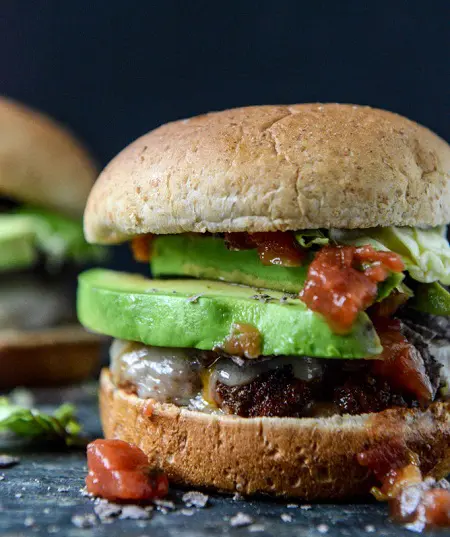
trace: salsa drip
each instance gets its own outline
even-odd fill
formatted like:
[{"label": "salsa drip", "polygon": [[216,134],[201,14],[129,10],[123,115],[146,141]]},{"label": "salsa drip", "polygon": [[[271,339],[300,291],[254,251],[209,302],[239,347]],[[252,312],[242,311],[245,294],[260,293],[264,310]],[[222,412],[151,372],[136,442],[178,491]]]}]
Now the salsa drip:
[{"label": "salsa drip", "polygon": [[375,326],[383,347],[383,351],[380,356],[380,360],[373,360],[372,372],[375,376],[387,380],[392,387],[412,395],[422,404],[430,403],[434,396],[434,391],[422,357],[418,349],[408,341],[401,331],[401,323],[398,319],[380,318],[374,321]]},{"label": "salsa drip", "polygon": [[359,312],[365,310],[375,301],[378,290],[377,284],[385,280],[391,272],[400,272],[404,271],[404,265],[399,255],[394,253],[377,251],[370,245],[360,247],[348,246],[324,246],[316,255],[308,270],[307,278],[303,289],[300,293],[300,298],[310,309],[323,315],[336,333],[344,334],[349,332]]},{"label": "salsa drip", "polygon": [[279,265],[289,267],[297,267],[302,265],[306,256],[305,252],[296,241],[294,233],[289,231],[284,232],[276,231],[276,232],[238,233],[225,233],[225,242],[229,250],[241,250],[256,249],[263,265]]},{"label": "salsa drip", "polygon": [[370,449],[357,455],[358,463],[370,470],[382,486],[372,488],[372,493],[377,500],[388,501],[392,520],[407,525],[408,529],[419,531],[432,527],[450,527],[450,491],[448,483],[444,480],[438,482],[431,478],[423,478],[419,465],[419,457],[398,441],[394,441]]},{"label": "salsa drip", "polygon": [[250,359],[259,357],[261,353],[261,335],[257,328],[252,325],[243,323],[233,323],[230,335],[226,337],[220,348],[222,350],[226,353],[232,355],[249,358]]},{"label": "salsa drip", "polygon": [[158,498],[164,498],[168,492],[168,479],[164,473],[157,471],[151,471],[148,459],[144,452],[136,446],[121,440],[96,439],[87,446],[88,475],[86,479],[87,490],[90,494],[104,498],[110,501],[117,501],[130,502],[136,501],[143,502]]},{"label": "salsa drip", "polygon": [[151,259],[151,255],[153,234],[144,234],[136,237],[132,239],[131,244],[132,253],[134,258],[137,262],[143,262],[147,263]]}]

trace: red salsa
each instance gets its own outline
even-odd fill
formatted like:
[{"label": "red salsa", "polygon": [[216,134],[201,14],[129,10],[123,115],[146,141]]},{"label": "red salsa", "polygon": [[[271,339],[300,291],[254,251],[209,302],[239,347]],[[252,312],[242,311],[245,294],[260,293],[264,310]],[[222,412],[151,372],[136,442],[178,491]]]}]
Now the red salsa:
[{"label": "red salsa", "polygon": [[121,440],[113,440],[99,439],[90,443],[87,447],[88,475],[86,479],[87,490],[91,494],[113,501],[121,501],[144,502],[156,498],[161,498],[167,495],[168,489],[168,480],[166,474],[150,471],[148,459],[144,452],[136,446]]},{"label": "red salsa", "polygon": [[274,232],[242,233],[225,233],[225,242],[230,250],[256,249],[263,265],[280,265],[288,267],[296,267],[301,266],[305,258],[305,253],[296,240],[294,234],[289,231],[285,232],[278,231]]},{"label": "red salsa", "polygon": [[377,499],[389,502],[390,513],[393,520],[406,525],[410,529],[419,532],[426,528],[433,527],[448,527],[450,523],[450,491],[446,482],[437,482],[433,479],[424,479],[420,470],[418,457],[405,446],[398,442],[392,442],[372,448],[358,455],[358,462],[369,469],[380,483],[380,488],[373,487],[372,492]]},{"label": "red salsa", "polygon": [[378,291],[377,284],[387,278],[390,272],[400,272],[404,270],[403,262],[397,254],[389,252],[380,252],[375,250],[370,246],[357,247],[351,246],[325,246],[316,255],[309,268],[306,282],[300,294],[300,298],[310,309],[323,315],[336,333],[348,333],[351,329],[354,322],[359,312],[365,310],[374,302]]}]

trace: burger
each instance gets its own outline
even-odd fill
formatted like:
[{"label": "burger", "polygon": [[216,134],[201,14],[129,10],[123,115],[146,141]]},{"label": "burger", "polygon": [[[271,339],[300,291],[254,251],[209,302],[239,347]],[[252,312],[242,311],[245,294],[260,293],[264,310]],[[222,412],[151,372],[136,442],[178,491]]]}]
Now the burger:
[{"label": "burger", "polygon": [[86,241],[100,245],[130,242],[136,261],[148,263],[153,277],[95,269],[80,274],[77,305],[80,322],[90,330],[113,337],[109,368],[101,373],[100,410],[105,436],[136,444],[176,483],[245,494],[268,493],[312,499],[342,498],[368,492],[374,481],[371,472],[357,461],[364,451],[401,445],[415,454],[424,475],[440,478],[450,470],[450,342],[450,251],[445,227],[450,218],[450,146],[427,129],[399,115],[368,107],[334,104],[305,104],[289,106],[259,106],[229,110],[169,123],[139,138],[113,159],[100,176],[88,199],[84,221]]},{"label": "burger", "polygon": [[88,154],[66,130],[47,117],[5,98],[0,98],[0,372],[0,389],[23,385],[50,385],[82,380],[98,366],[99,336],[87,333],[78,323],[75,310],[76,270],[80,265],[98,260],[101,250],[86,243],[83,235],[82,216],[86,200],[96,176],[96,167]]}]

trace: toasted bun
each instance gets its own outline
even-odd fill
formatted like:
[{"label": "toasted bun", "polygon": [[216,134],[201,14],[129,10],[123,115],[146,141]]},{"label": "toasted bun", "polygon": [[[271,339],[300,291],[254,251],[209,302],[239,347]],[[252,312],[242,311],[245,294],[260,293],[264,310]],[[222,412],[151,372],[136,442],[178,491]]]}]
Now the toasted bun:
[{"label": "toasted bun", "polygon": [[355,455],[371,446],[383,444],[394,438],[402,440],[419,455],[423,473],[439,478],[444,477],[450,470],[450,403],[434,403],[427,411],[413,410],[389,410],[378,414],[324,418],[243,418],[189,411],[170,404],[160,404],[152,400],[143,400],[113,386],[108,370],[103,370],[101,378],[100,409],[105,438],[118,438],[137,445],[148,455],[152,464],[166,471],[171,482],[198,487],[208,487],[231,492],[236,491],[243,494],[266,493],[298,497],[309,500],[342,498],[368,493],[374,483],[366,470],[357,463]]},{"label": "toasted bun", "polygon": [[399,115],[368,107],[334,104],[304,104],[289,106],[259,106],[223,111],[167,124],[141,137],[121,152],[104,170],[90,195],[85,214],[85,230],[88,241],[100,243],[120,242],[138,234],[155,233],[268,231],[313,228],[362,228],[374,226],[433,226],[447,223],[450,219],[450,146],[427,129]]},{"label": "toasted bun", "polygon": [[82,215],[87,197],[97,175],[96,167],[87,152],[67,130],[49,118],[24,106],[0,97],[0,196],[7,196],[16,200],[48,208],[77,218]]},{"label": "toasted bun", "polygon": [[6,330],[0,331],[0,389],[6,389],[18,386],[47,386],[67,384],[80,381],[97,372],[99,368],[100,348],[102,340],[98,335],[89,334],[81,326],[73,325],[37,331],[18,331]]}]

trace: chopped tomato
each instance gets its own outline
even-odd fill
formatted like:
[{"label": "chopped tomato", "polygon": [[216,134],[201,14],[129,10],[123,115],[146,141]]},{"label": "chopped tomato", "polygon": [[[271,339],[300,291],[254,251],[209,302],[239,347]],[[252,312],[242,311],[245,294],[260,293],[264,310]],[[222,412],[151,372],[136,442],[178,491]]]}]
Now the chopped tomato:
[{"label": "chopped tomato", "polygon": [[151,255],[151,244],[153,236],[152,234],[144,234],[146,235],[141,235],[132,239],[131,243],[131,247],[134,259],[139,262],[149,262]]},{"label": "chopped tomato", "polygon": [[425,403],[430,402],[433,397],[433,389],[431,383],[424,366],[423,360],[418,350],[411,344],[407,340],[401,332],[401,326],[400,321],[393,319],[379,319],[374,322],[383,347],[383,351],[379,360],[374,361],[372,371],[375,376],[380,377],[388,381],[391,386],[402,391],[414,395],[420,402]]},{"label": "chopped tomato", "polygon": [[225,233],[225,241],[229,250],[236,250],[257,249],[261,262],[265,265],[280,265],[290,267],[294,267],[301,266],[305,257],[305,253],[296,240],[294,234],[288,231],[286,232],[277,231],[275,232],[259,232],[250,234],[246,233]]},{"label": "chopped tomato", "polygon": [[87,448],[88,472],[86,482],[88,493],[113,501],[144,501],[164,497],[168,491],[168,483],[167,476],[160,472],[150,472],[148,458],[142,450],[136,446],[120,440],[109,440],[99,439],[90,443]]},{"label": "chopped tomato", "polygon": [[310,309],[322,314],[336,333],[348,333],[351,329],[354,322],[359,312],[363,311],[373,303],[377,295],[377,283],[386,279],[390,271],[401,271],[405,268],[399,256],[390,252],[376,252],[370,245],[357,248],[352,246],[325,246],[316,255],[309,268],[304,288],[300,293],[300,297]]},{"label": "chopped tomato", "polygon": [[373,487],[372,492],[378,500],[389,500],[390,513],[393,520],[405,524],[410,528],[419,532],[428,527],[444,527],[450,525],[450,491],[432,479],[424,480],[420,470],[418,456],[409,450],[405,445],[398,441],[390,443],[385,443],[358,454],[357,458],[359,463],[370,470],[381,484],[380,488]]}]

